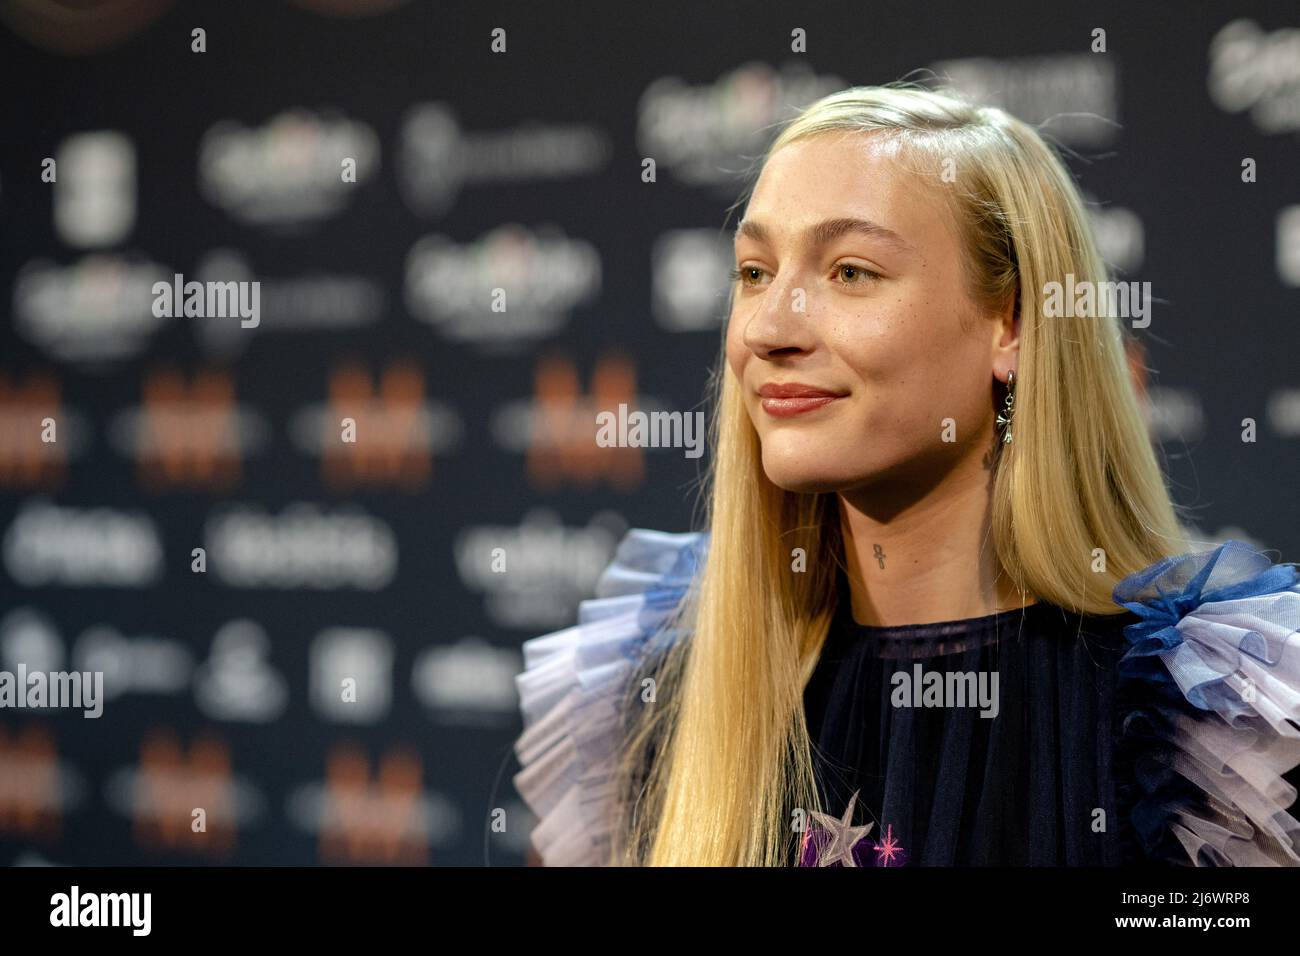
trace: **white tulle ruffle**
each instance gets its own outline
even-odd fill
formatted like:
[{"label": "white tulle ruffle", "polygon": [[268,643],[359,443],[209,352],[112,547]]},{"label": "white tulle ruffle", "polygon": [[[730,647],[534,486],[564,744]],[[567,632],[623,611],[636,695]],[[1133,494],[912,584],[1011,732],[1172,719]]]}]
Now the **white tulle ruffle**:
[{"label": "white tulle ruffle", "polygon": [[622,722],[620,707],[630,679],[652,642],[657,646],[678,636],[662,625],[686,593],[708,541],[703,533],[674,534],[633,528],[620,543],[614,560],[597,581],[596,598],[580,603],[577,625],[524,642],[524,670],[516,679],[525,729],[514,745],[521,769],[514,778],[516,789],[539,820],[530,839],[546,866],[593,866],[608,862],[616,792],[613,774],[620,751]]}]

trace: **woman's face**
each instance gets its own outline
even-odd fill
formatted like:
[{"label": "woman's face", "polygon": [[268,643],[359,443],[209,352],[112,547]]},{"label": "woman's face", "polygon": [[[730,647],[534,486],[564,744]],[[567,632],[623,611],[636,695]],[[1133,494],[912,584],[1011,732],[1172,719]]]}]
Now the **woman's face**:
[{"label": "woman's face", "polygon": [[[1001,323],[982,313],[969,294],[959,237],[937,175],[933,186],[917,181],[891,159],[888,144],[866,134],[819,135],[785,146],[767,159],[737,232],[734,258],[739,272],[727,334],[727,361],[741,385],[747,411],[761,441],[764,471],[778,487],[797,492],[845,492],[886,481],[932,480],[965,459],[981,460],[993,441],[992,381],[1015,367],[1010,309]],[[780,386],[809,386],[822,396],[782,398]]]}]

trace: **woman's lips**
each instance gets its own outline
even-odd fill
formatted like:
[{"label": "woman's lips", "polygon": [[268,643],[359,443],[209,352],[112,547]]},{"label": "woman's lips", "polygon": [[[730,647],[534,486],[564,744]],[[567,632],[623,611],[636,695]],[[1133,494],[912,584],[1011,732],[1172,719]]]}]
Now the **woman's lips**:
[{"label": "woman's lips", "polygon": [[791,417],[818,409],[844,396],[827,390],[799,383],[789,383],[781,384],[769,383],[758,390],[761,397],[761,404],[764,410],[775,417]]},{"label": "woman's lips", "polygon": [[840,396],[824,395],[815,397],[783,398],[764,398],[761,402],[762,408],[769,414],[775,417],[791,417],[815,410],[837,400]]}]

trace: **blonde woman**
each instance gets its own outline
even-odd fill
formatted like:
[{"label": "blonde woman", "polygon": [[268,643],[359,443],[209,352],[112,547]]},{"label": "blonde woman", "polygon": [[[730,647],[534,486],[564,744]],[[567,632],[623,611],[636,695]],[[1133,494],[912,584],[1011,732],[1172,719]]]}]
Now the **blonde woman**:
[{"label": "blonde woman", "polygon": [[1121,317],[1063,316],[1044,307],[1052,282],[1078,289],[1109,279],[1072,176],[1035,130],[1003,112],[897,84],[848,89],[815,102],[782,130],[767,154],[739,221],[724,355],[715,377],[707,531],[680,535],[631,531],[574,627],[526,642],[517,788],[539,818],[531,842],[546,865],[1123,865],[1148,861],[1241,865],[1300,863],[1300,824],[1286,812],[1297,792],[1282,777],[1300,762],[1299,589],[1296,572],[1235,541],[1206,552],[1187,551],[1127,369]]}]

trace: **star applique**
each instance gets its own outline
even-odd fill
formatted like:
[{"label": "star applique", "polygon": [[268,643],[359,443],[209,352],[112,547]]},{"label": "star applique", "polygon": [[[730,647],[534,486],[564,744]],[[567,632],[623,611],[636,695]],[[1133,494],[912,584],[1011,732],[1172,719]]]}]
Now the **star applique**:
[{"label": "star applique", "polygon": [[869,833],[875,824],[869,823],[863,826],[852,826],[851,822],[858,791],[854,791],[842,818],[838,820],[829,815],[814,811],[813,818],[832,836],[829,845],[818,852],[817,866],[829,866],[836,862],[842,862],[844,866],[857,867],[852,851],[857,843]]}]

